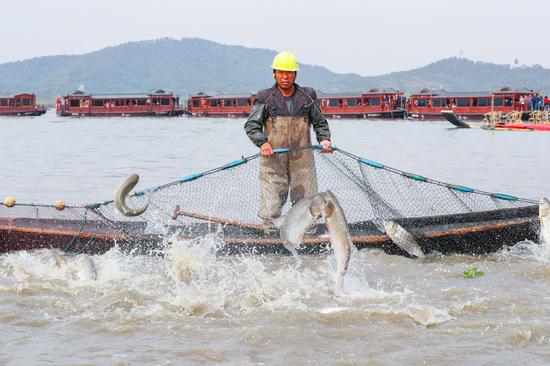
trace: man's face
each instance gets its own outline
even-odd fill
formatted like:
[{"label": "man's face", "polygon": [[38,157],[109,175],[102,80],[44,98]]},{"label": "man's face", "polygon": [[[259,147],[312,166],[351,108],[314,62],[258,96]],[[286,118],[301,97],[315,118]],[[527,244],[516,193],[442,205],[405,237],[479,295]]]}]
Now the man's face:
[{"label": "man's face", "polygon": [[289,71],[275,70],[275,75],[274,75],[277,85],[283,89],[287,89],[291,87],[294,83],[296,78],[296,72],[294,71]]}]

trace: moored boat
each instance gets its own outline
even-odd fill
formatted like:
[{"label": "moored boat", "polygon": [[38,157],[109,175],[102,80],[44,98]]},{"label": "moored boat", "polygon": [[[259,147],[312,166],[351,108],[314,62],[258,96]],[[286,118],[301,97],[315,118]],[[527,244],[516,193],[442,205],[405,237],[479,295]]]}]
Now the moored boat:
[{"label": "moored boat", "polygon": [[403,92],[391,88],[383,90],[373,88],[367,92],[345,93],[319,93],[318,97],[320,101],[321,110],[326,117],[380,118],[401,119],[406,117],[406,99]]},{"label": "moored boat", "polygon": [[36,98],[35,94],[29,93],[24,93],[11,96],[0,96],[0,116],[38,116],[44,114],[46,111],[45,105],[36,105]]},{"label": "moored boat", "polygon": [[422,119],[440,119],[443,109],[466,119],[473,120],[482,120],[488,112],[497,113],[503,118],[506,118],[508,114],[515,112],[519,112],[522,120],[528,120],[530,110],[529,99],[539,94],[526,88],[515,89],[504,87],[497,91],[489,92],[449,92],[443,89],[437,90],[423,89],[418,93],[411,95],[408,108],[410,117]]},{"label": "moored boat", "polygon": [[149,93],[125,94],[90,94],[80,90],[75,91],[67,95],[62,98],[58,98],[56,102],[56,111],[59,116],[95,116],[99,117],[106,116],[182,116],[185,112],[179,102],[179,97],[170,92],[159,89]]},{"label": "moored boat", "polygon": [[203,117],[244,117],[248,116],[255,99],[255,94],[225,94],[209,95],[203,92],[198,93],[190,96],[187,103],[187,111],[190,116]]},{"label": "moored boat", "polygon": [[[343,93],[318,93],[318,99],[319,105],[322,113],[329,118],[388,118],[397,119],[404,118],[407,113],[405,106],[406,99],[403,92],[391,88],[386,90],[372,89],[367,92]],[[248,116],[255,100],[255,93],[243,94],[218,94],[212,95],[202,92],[189,96],[187,110],[190,116],[211,117],[244,117]]]}]

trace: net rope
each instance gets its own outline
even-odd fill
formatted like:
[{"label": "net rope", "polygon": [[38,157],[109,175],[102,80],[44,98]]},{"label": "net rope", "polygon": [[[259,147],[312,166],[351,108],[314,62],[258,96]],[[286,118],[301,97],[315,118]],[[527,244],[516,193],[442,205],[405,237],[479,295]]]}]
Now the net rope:
[{"label": "net rope", "polygon": [[[186,176],[166,184],[135,192],[128,200],[136,208],[144,204],[150,195],[150,206],[141,216],[127,217],[118,212],[112,200],[81,206],[67,206],[61,211],[52,205],[16,203],[12,208],[0,203],[0,226],[20,227],[34,227],[50,230],[66,230],[69,226],[74,234],[68,238],[64,249],[80,252],[93,242],[81,239],[77,245],[75,238],[83,238],[83,233],[102,233],[121,235],[165,234],[167,228],[181,227],[206,220],[181,215],[174,219],[173,214],[177,204],[182,210],[203,217],[220,218],[246,224],[261,224],[261,219],[257,215],[260,203],[259,154],[242,158],[210,170]],[[321,153],[321,146],[315,145],[306,148],[292,149],[275,149],[276,154],[286,154],[290,151],[309,149],[313,151],[319,191],[331,190],[339,199],[349,223],[371,221],[384,233],[383,220],[480,212],[507,208],[512,209],[535,205],[536,201],[505,194],[488,192],[439,181],[403,171],[350,153],[335,147],[331,154]],[[291,207],[288,201],[283,208],[283,214]]]}]

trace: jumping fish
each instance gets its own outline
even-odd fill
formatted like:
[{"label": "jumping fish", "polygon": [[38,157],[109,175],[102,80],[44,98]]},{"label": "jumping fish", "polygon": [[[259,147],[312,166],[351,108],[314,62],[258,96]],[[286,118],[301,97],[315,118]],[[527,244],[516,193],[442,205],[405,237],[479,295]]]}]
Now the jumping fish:
[{"label": "jumping fish", "polygon": [[70,273],[74,277],[80,280],[95,281],[97,278],[97,271],[92,259],[88,255],[82,254],[77,257],[75,261],[69,262],[60,254],[58,250],[52,248],[51,253],[55,261],[56,267],[61,268],[65,267],[66,273]]},{"label": "jumping fish", "polygon": [[118,187],[115,192],[114,203],[115,201],[115,206],[119,212],[126,216],[132,217],[141,215],[148,207],[150,200],[150,195],[147,201],[141,208],[137,209],[131,209],[128,205],[126,201],[129,193],[137,184],[139,180],[139,176],[136,174],[132,174],[123,181]]},{"label": "jumping fish", "polygon": [[272,221],[274,225],[280,228],[280,236],[286,249],[289,250],[298,260],[298,254],[296,250],[301,244],[306,230],[314,224],[321,214],[321,211],[328,201],[328,194],[323,192],[306,197],[294,204],[285,216],[282,216]]},{"label": "jumping fish", "polygon": [[540,200],[539,207],[540,231],[540,240],[548,246],[550,246],[550,202],[545,196]]},{"label": "jumping fish", "polygon": [[97,271],[95,266],[90,256],[86,255],[80,255],[76,261],[76,267],[78,278],[81,280],[95,281],[97,278]]},{"label": "jumping fish", "polygon": [[416,257],[421,258],[425,256],[422,250],[413,235],[405,229],[400,225],[394,221],[388,220],[384,220],[383,224],[387,235],[392,241],[395,244],[401,249],[407,253],[412,257]]},{"label": "jumping fish", "polygon": [[67,264],[66,260],[61,256],[61,255],[57,249],[51,249],[50,251],[54,259],[56,266],[56,267],[60,268]]},{"label": "jumping fish", "polygon": [[327,202],[323,208],[322,213],[324,219],[326,223],[327,230],[329,234],[331,245],[336,257],[337,263],[337,269],[335,286],[334,291],[337,296],[342,293],[344,278],[347,271],[352,249],[354,246],[351,237],[349,233],[347,221],[343,210],[336,197],[331,191],[326,191]]}]

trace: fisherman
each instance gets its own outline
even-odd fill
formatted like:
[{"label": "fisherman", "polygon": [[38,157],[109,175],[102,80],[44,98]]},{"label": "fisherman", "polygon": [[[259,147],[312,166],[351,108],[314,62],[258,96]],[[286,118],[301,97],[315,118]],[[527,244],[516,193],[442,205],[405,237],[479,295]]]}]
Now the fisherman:
[{"label": "fisherman", "polygon": [[[300,86],[294,82],[299,68],[297,58],[290,51],[282,51],[275,56],[272,66],[275,83],[271,88],[259,91],[249,117],[244,126],[246,133],[252,142],[260,148],[260,169],[261,201],[258,215],[267,226],[273,227],[273,220],[280,217],[282,208],[286,202],[289,194],[292,205],[307,196],[317,193],[317,181],[313,153],[308,149],[275,155],[273,149],[307,147],[311,146],[310,125],[314,129],[318,143],[322,146],[322,153],[331,152],[331,136],[328,124],[319,107],[315,89]],[[308,232],[310,234],[316,229],[313,225]]]}]

